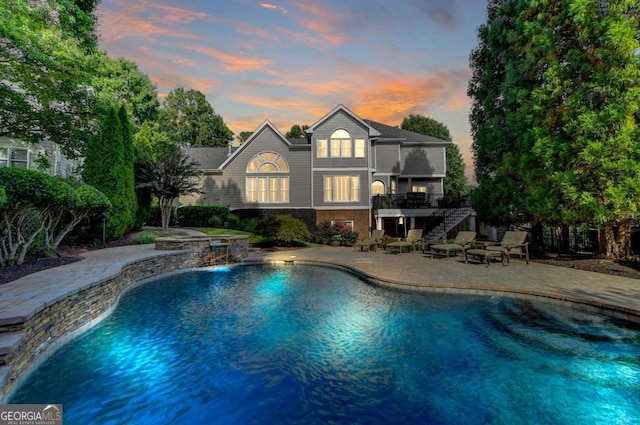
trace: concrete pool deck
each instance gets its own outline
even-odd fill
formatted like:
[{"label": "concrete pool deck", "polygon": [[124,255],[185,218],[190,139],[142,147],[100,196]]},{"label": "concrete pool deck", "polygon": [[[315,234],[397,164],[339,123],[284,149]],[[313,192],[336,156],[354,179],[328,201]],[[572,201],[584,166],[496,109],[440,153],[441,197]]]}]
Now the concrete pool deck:
[{"label": "concrete pool deck", "polygon": [[[401,288],[412,289],[442,289],[444,293],[446,288],[531,295],[607,307],[640,317],[640,280],[542,264],[532,261],[529,265],[515,257],[507,267],[496,261],[489,268],[477,262],[464,263],[461,256],[431,259],[428,254],[417,252],[394,254],[384,251],[360,252],[348,247],[323,247],[269,251],[251,251],[243,263],[270,262],[310,262],[342,266],[359,272],[369,277]],[[49,305],[94,283],[103,281],[116,275],[128,264],[157,256],[170,255],[175,252],[155,250],[153,245],[134,245],[91,251],[81,254],[84,260],[25,276],[15,281],[0,285],[0,326],[11,317],[28,317],[45,305]]]},{"label": "concrete pool deck", "polygon": [[[251,251],[241,264],[260,263],[276,263],[297,264],[312,263],[343,267],[355,272],[373,283],[408,290],[430,292],[497,295],[546,300],[591,311],[611,314],[640,322],[640,280],[597,273],[533,262],[528,265],[524,261],[515,257],[507,267],[496,261],[488,267],[473,260],[465,265],[462,256],[431,259],[429,254],[414,252],[398,254],[381,251],[365,252],[355,251],[350,247],[327,247],[323,246],[301,249]],[[69,321],[79,329],[85,325],[81,318],[68,319],[67,309],[83,310],[92,308],[95,298],[90,302],[77,298],[81,291],[93,291],[97,297],[106,297],[113,279],[131,280],[123,270],[138,263],[149,278],[155,278],[166,270],[178,271],[189,254],[185,251],[157,251],[153,245],[133,245],[85,252],[81,261],[38,272],[0,286],[0,360],[21,351],[20,344],[26,337],[23,325],[36,320],[37,324],[31,327],[46,335],[50,321],[57,323]],[[10,368],[0,363],[0,395],[0,403],[19,380],[10,376]],[[19,365],[26,371],[46,355],[41,344],[30,348],[31,353]],[[57,318],[48,319],[49,310],[58,307]],[[108,294],[117,301],[118,294]],[[111,292],[122,291],[119,287]],[[21,371],[19,377],[27,374]]]}]

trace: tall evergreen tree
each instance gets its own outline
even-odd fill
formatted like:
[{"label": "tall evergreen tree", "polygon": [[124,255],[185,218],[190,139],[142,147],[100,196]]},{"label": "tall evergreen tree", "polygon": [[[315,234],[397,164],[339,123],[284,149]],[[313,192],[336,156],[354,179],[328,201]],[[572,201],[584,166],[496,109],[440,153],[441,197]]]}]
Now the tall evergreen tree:
[{"label": "tall evergreen tree", "polygon": [[126,232],[134,229],[137,207],[137,201],[135,189],[135,181],[134,166],[135,162],[134,145],[132,130],[127,111],[124,105],[119,108],[118,117],[121,124],[123,148],[122,177],[122,188],[124,201],[128,215],[125,217],[126,225]]},{"label": "tall evergreen tree", "polygon": [[639,26],[637,0],[610,0],[606,2],[578,0],[542,0],[534,3],[522,0],[492,0],[489,4],[488,22],[479,29],[480,46],[472,52],[471,63],[474,74],[469,87],[469,94],[473,100],[471,119],[478,177],[480,188],[476,206],[486,213],[492,208],[498,213],[483,214],[494,221],[510,218],[567,225],[593,224],[601,228],[605,251],[608,256],[623,257],[629,252],[630,223],[637,218],[640,205],[640,101]]},{"label": "tall evergreen tree", "polygon": [[[131,215],[129,211],[129,198],[127,197],[125,168],[124,163],[125,148],[124,147],[122,126],[115,108],[109,107],[105,112],[98,134],[90,139],[86,148],[82,177],[84,182],[93,186],[108,197],[113,207],[106,222],[107,237],[111,240],[120,238],[130,229],[131,221]],[[98,234],[97,222],[92,226],[94,235]]]}]

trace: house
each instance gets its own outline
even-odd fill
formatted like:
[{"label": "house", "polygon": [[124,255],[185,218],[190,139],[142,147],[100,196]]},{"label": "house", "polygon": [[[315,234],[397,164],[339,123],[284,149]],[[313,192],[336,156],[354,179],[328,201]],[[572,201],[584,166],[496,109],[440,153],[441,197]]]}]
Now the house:
[{"label": "house", "polygon": [[199,163],[203,173],[201,187],[203,193],[180,197],[179,204],[200,205],[226,204],[232,210],[279,210],[285,213],[298,209],[314,211],[316,223],[327,221],[343,221],[362,236],[367,235],[372,228],[384,228],[387,234],[403,236],[407,229],[422,227],[427,219],[437,211],[437,199],[442,197],[443,182],[446,172],[446,147],[450,142],[360,118],[343,105],[339,105],[306,130],[306,138],[288,139],[268,120],[258,127],[249,139],[236,148],[185,148],[188,155]]},{"label": "house", "polygon": [[59,145],[48,140],[44,140],[36,144],[25,142],[19,139],[6,137],[0,137],[0,168],[5,167],[15,167],[31,169],[39,169],[58,176],[67,177],[77,172],[78,162],[67,158],[61,152]]}]

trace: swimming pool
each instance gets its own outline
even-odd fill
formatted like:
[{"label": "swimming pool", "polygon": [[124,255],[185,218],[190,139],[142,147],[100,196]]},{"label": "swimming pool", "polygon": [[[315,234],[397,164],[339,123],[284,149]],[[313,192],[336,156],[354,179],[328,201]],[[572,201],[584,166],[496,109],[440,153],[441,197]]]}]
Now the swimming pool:
[{"label": "swimming pool", "polygon": [[521,424],[539,423],[568,424],[634,424],[640,422],[640,325],[616,319],[569,310],[556,305],[478,296],[445,296],[398,292],[372,286],[340,270],[310,265],[270,266],[263,265],[191,272],[167,277],[125,293],[114,313],[94,328],[62,347],[35,371],[10,399],[10,403],[63,403],[65,424],[147,424],[346,423]]}]

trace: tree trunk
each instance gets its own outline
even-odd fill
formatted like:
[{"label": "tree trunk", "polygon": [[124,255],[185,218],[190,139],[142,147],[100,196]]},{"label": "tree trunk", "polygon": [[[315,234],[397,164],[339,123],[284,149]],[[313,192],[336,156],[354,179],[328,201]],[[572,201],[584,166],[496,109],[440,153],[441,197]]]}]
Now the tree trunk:
[{"label": "tree trunk", "polygon": [[541,222],[537,222],[532,226],[531,231],[531,237],[532,239],[530,244],[532,249],[537,251],[544,252],[546,251],[546,247],[544,241],[544,227]]},{"label": "tree trunk", "polygon": [[162,195],[159,200],[160,207],[161,213],[161,219],[162,231],[167,232],[170,224],[171,214],[172,205],[174,198],[166,197]]},{"label": "tree trunk", "polygon": [[618,260],[627,259],[631,253],[630,245],[631,239],[631,221],[625,221],[612,226],[606,226],[600,230],[600,237],[602,250],[606,258],[610,258]]}]

